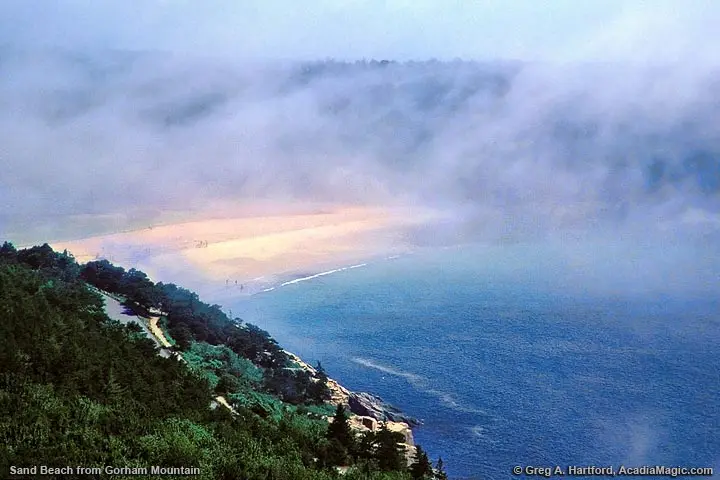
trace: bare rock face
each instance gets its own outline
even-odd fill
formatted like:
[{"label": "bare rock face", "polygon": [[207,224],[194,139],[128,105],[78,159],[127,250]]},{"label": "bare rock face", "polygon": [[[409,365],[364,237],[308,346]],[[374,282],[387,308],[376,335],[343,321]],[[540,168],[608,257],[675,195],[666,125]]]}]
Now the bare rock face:
[{"label": "bare rock face", "polygon": [[370,417],[366,417],[354,415],[349,416],[349,424],[351,429],[355,431],[357,435],[359,435],[366,431],[374,432],[380,427],[376,420]]},{"label": "bare rock face", "polygon": [[387,422],[385,425],[390,431],[399,433],[403,435],[404,439],[400,446],[402,447],[406,463],[408,467],[414,463],[417,450],[414,441],[412,430],[408,424],[400,422]]},{"label": "bare rock face", "polygon": [[361,416],[357,418],[359,418],[363,426],[371,431],[376,431],[378,428],[378,424],[377,420],[371,417],[365,417]]},{"label": "bare rock face", "polygon": [[348,398],[348,405],[351,412],[356,415],[370,417],[382,422],[401,422],[410,425],[420,425],[420,421],[403,413],[398,409],[387,403],[377,396],[363,392],[356,393],[351,391]]},{"label": "bare rock face", "polygon": [[[331,396],[329,403],[333,405],[345,404],[353,415],[370,417],[380,422],[402,422],[412,426],[420,425],[422,422],[405,414],[395,407],[387,403],[380,397],[364,392],[351,392],[332,378],[328,378],[327,383]],[[301,368],[313,375],[317,374],[316,369],[291,352],[285,351],[289,358],[297,364]]]},{"label": "bare rock face", "polygon": [[[417,447],[415,446],[413,434],[411,428],[407,423],[397,422],[379,422],[375,419],[371,417],[352,415],[349,419],[349,423],[356,436],[360,436],[365,432],[376,432],[384,425],[389,431],[401,434],[403,438],[399,445],[403,452],[403,456],[408,467],[414,463]],[[328,417],[328,421],[332,421],[332,417]]]},{"label": "bare rock face", "polygon": [[327,385],[330,390],[331,394],[331,398],[329,402],[333,405],[343,404],[344,405],[348,405],[349,401],[350,392],[336,381],[334,379],[328,378]]},{"label": "bare rock face", "polygon": [[403,444],[405,449],[404,451],[405,459],[407,467],[409,467],[414,463],[416,459],[417,447],[413,445],[411,445]]},{"label": "bare rock face", "polygon": [[[403,437],[402,443],[409,445],[414,445],[414,437],[410,425],[403,422],[394,422],[390,421],[386,422],[379,422],[373,417],[352,415],[349,419],[350,427],[355,430],[360,431],[367,431],[376,432],[384,425],[392,432],[400,433]],[[332,421],[332,417],[328,417],[328,421]]]},{"label": "bare rock face", "polygon": [[[414,462],[416,450],[411,427],[422,424],[419,420],[404,414],[398,409],[387,403],[380,397],[364,392],[351,392],[332,378],[328,378],[327,385],[331,393],[331,397],[328,403],[335,406],[341,404],[346,405],[351,414],[349,421],[351,429],[358,435],[365,431],[377,432],[381,427],[381,423],[386,425],[389,430],[403,435],[403,442],[399,444],[403,448],[405,457],[408,467]],[[297,356],[286,351],[289,357],[302,368],[313,375],[317,374],[315,368],[305,362]],[[334,417],[330,416],[325,419],[331,423]]]},{"label": "bare rock face", "polygon": [[388,430],[402,434],[404,438],[403,443],[409,446],[414,446],[414,439],[412,431],[410,427],[407,423],[401,422],[387,422],[386,425]]}]

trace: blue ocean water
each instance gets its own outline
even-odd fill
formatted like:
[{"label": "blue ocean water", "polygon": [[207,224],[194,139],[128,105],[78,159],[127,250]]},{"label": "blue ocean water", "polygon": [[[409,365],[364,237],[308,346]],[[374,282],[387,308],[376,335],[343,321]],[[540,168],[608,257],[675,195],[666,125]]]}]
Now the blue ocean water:
[{"label": "blue ocean water", "polygon": [[[425,423],[415,430],[416,439],[434,459],[441,455],[452,478],[513,479],[512,466],[631,466],[654,465],[720,467],[720,301],[709,295],[682,293],[677,295],[625,288],[629,275],[612,276],[603,261],[595,268],[552,252],[519,246],[497,248],[477,247],[432,250],[405,257],[385,260],[296,283],[227,304],[244,319],[269,331],[284,346],[312,363],[319,359],[331,375],[353,390],[374,392]],[[643,276],[631,278],[636,284]]]}]

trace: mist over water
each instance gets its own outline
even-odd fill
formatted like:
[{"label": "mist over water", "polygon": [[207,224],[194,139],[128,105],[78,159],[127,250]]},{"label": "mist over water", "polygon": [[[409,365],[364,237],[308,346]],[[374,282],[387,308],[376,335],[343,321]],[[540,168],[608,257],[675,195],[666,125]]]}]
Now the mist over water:
[{"label": "mist over water", "polygon": [[[714,293],[676,290],[673,296],[652,288],[655,274],[651,270],[628,279],[628,272],[605,266],[615,274],[602,273],[605,285],[595,282],[589,265],[572,277],[557,281],[574,268],[564,263],[564,252],[525,244],[499,247],[479,246],[425,250],[414,255],[379,262],[290,285],[245,300],[228,303],[242,317],[269,330],[285,347],[311,361],[320,360],[331,374],[352,389],[371,391],[425,421],[416,431],[416,438],[434,457],[442,456],[452,477],[508,479],[515,464],[550,465],[638,465],[651,464],[717,466],[720,459],[719,380],[720,303]],[[601,263],[617,254],[618,249],[587,246]],[[626,289],[628,281],[644,283],[646,288]],[[660,256],[655,260],[666,269],[672,262]],[[612,280],[619,282],[617,290],[607,287]]]},{"label": "mist over water", "polygon": [[516,242],[569,236],[603,241],[630,235],[639,241],[663,236],[669,242],[717,243],[720,226],[720,138],[714,126],[717,118],[718,70],[711,64],[484,62],[276,62],[183,57],[156,52],[25,50],[0,48],[0,63],[5,74],[0,79],[0,124],[5,132],[1,202],[13,206],[0,215],[0,234],[38,241],[50,234],[79,238],[85,233],[151,224],[172,212],[201,210],[217,200],[245,205],[259,201],[416,206],[439,212],[435,222],[407,233],[408,241],[420,245],[475,241]]},{"label": "mist over water", "polygon": [[215,216],[215,204],[258,211],[260,203],[291,209],[299,205],[398,207],[433,212],[429,221],[405,230],[401,241],[417,255],[330,268],[279,281],[247,300],[217,295],[223,306],[270,331],[281,343],[310,361],[319,358],[331,373],[352,388],[372,391],[427,421],[416,436],[433,456],[443,455],[452,474],[504,479],[517,463],[556,464],[644,463],[719,466],[718,299],[720,295],[720,38],[720,8],[713,0],[671,1],[436,2],[431,0],[366,2],[173,2],[111,3],[61,0],[42,7],[24,0],[4,0],[0,6],[0,239],[28,245]]}]

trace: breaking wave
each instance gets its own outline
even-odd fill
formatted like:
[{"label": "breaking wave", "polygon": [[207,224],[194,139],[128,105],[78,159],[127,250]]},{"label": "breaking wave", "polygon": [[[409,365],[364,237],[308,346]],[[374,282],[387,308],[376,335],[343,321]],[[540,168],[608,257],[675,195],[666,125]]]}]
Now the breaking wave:
[{"label": "breaking wave", "polygon": [[297,283],[314,279],[320,277],[343,271],[356,268],[362,267],[368,265],[365,263],[361,264],[345,267],[335,269],[319,273],[304,277],[298,278],[288,281],[284,282],[279,285],[281,287]]},{"label": "breaking wave", "polygon": [[263,293],[270,292],[278,288],[311,280],[321,277],[344,271],[359,268],[364,267],[368,265],[368,263],[362,263],[339,268],[326,271],[285,281],[277,285],[268,287],[261,290],[257,293]]},{"label": "breaking wave", "polygon": [[[369,265],[369,263],[360,263],[358,264],[338,268],[289,280],[283,282],[260,290],[256,293],[264,293],[273,291],[277,288],[299,283],[340,272],[353,269],[361,268]],[[402,257],[403,255],[390,255],[392,256],[385,257],[385,260],[394,260]],[[259,280],[266,277],[259,277],[253,280]],[[407,252],[405,255],[410,255]]]}]

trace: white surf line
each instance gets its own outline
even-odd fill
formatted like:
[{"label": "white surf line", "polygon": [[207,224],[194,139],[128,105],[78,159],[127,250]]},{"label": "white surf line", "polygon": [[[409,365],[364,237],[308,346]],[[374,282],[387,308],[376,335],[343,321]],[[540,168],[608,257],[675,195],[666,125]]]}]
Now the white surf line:
[{"label": "white surf line", "polygon": [[332,270],[320,273],[305,277],[303,277],[285,282],[279,285],[281,287],[309,280],[323,276],[338,272],[346,269],[348,267],[341,268]]},{"label": "white surf line", "polygon": [[324,276],[343,271],[356,268],[367,266],[367,263],[363,263],[345,267],[343,267],[316,274],[287,281],[278,286],[281,287],[313,279]]},{"label": "white surf line", "polygon": [[368,265],[368,263],[362,263],[358,264],[339,268],[311,275],[304,277],[298,278],[284,282],[276,286],[269,287],[259,291],[258,293],[270,292],[278,288],[310,280],[317,278],[335,273],[352,269],[364,267]]}]

